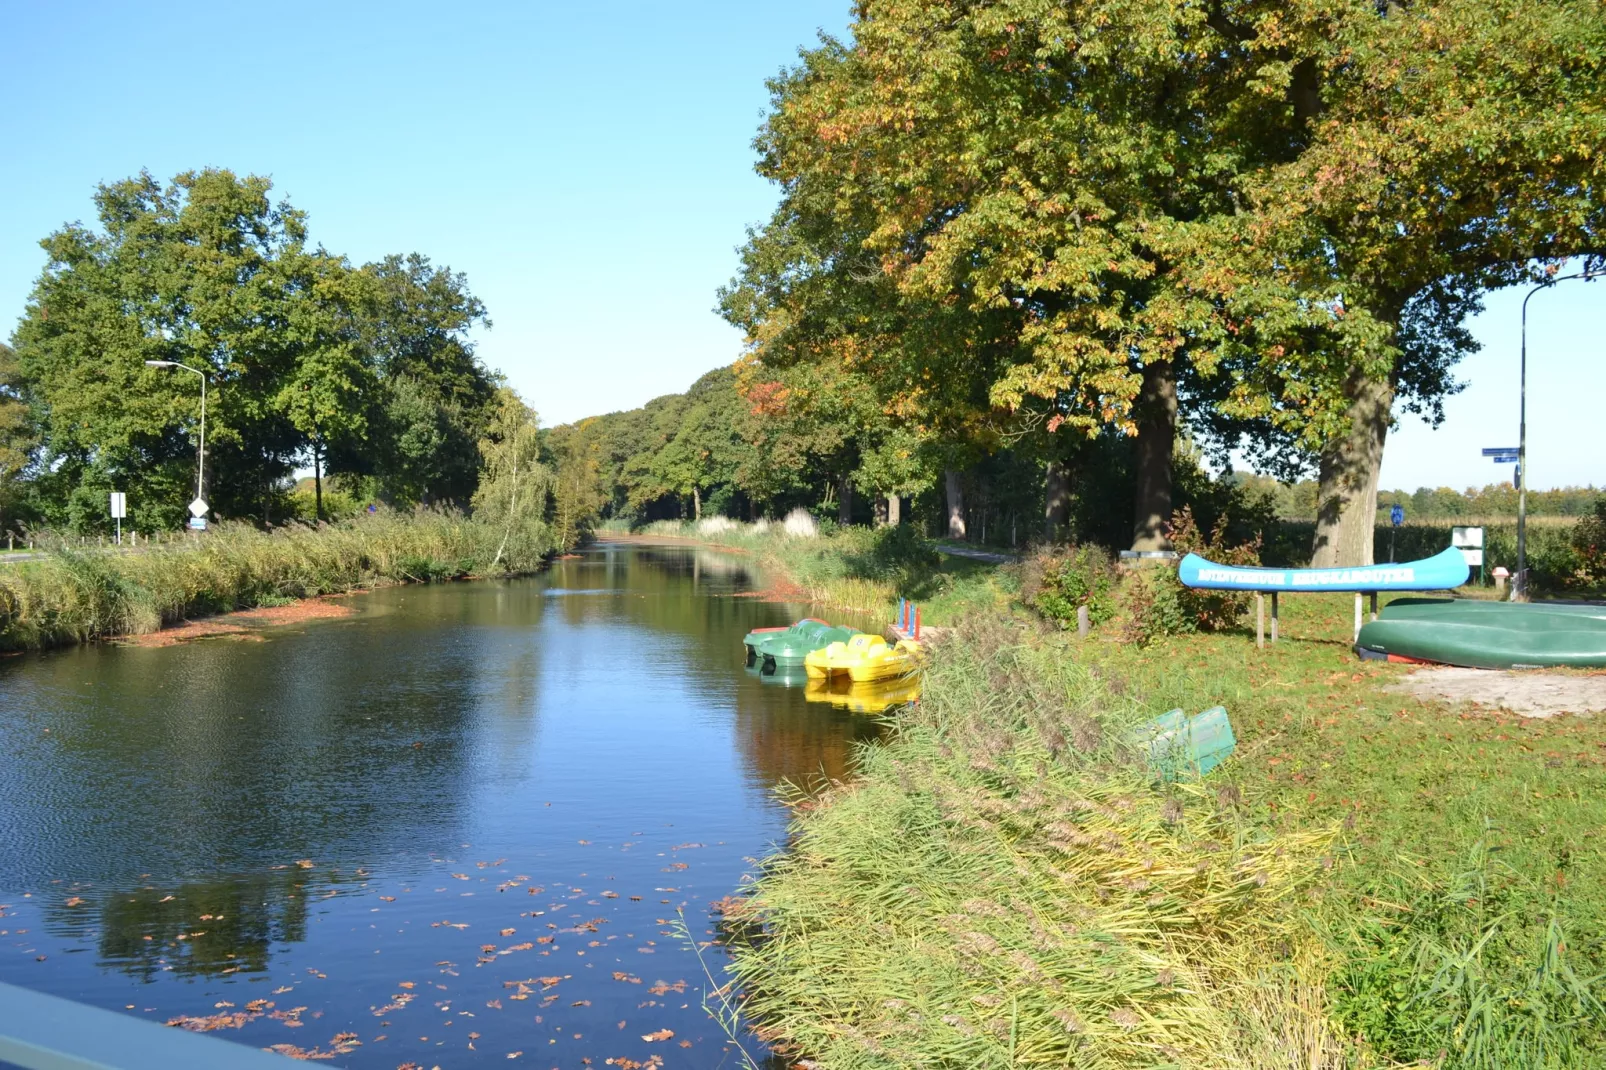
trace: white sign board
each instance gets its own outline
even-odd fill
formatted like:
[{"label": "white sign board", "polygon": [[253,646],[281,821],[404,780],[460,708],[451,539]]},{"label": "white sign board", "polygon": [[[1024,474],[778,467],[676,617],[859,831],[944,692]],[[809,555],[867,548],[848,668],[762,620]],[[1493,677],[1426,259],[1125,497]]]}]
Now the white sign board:
[{"label": "white sign board", "polygon": [[191,518],[188,524],[189,528],[196,530],[206,530],[207,526],[206,520],[202,517],[197,516]]},{"label": "white sign board", "polygon": [[126,505],[126,494],[122,492],[110,492],[110,516],[114,519],[127,518]]},{"label": "white sign board", "polygon": [[1483,557],[1484,551],[1480,548],[1476,549],[1470,548],[1462,548],[1461,551],[1466,560],[1467,564],[1471,567],[1477,567],[1483,565]]},{"label": "white sign board", "polygon": [[1484,547],[1484,527],[1452,527],[1452,547],[1467,549],[1480,549]]},{"label": "white sign board", "polygon": [[190,503],[188,508],[191,515],[198,518],[203,516],[208,512],[209,508],[208,503],[202,498],[198,496],[195,500]]}]

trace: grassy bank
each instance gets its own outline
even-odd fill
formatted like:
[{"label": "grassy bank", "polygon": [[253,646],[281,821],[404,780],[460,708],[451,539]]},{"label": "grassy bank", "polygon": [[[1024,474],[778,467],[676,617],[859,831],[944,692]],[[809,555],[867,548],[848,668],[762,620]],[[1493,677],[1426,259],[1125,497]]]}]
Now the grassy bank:
[{"label": "grassy bank", "polygon": [[[1606,1063],[1606,718],[1532,721],[1450,707],[1388,690],[1404,667],[1357,662],[1348,648],[1348,597],[1311,596],[1287,600],[1283,643],[1258,653],[1244,630],[1161,638],[1144,648],[1119,641],[1112,626],[1083,641],[1020,616],[977,616],[938,650],[921,706],[900,718],[889,741],[866,752],[853,785],[837,785],[798,808],[790,851],[770,861],[753,894],[764,938],[738,948],[736,968],[755,1018],[825,1068],[1066,1066],[1287,1067],[1597,1067]],[[1238,756],[1201,784],[1159,786],[1142,771],[1127,741],[1132,724],[1177,706],[1194,711],[1225,703],[1239,737]]]},{"label": "grassy bank", "polygon": [[908,526],[883,528],[824,526],[816,535],[792,535],[779,523],[744,524],[721,519],[713,523],[661,521],[636,529],[637,533],[692,539],[753,554],[763,566],[802,588],[809,601],[842,609],[881,614],[888,620],[899,597],[920,602],[924,625],[948,626],[971,614],[1004,606],[1014,591],[1013,576],[1001,575],[995,565],[938,553],[933,544]]},{"label": "grassy bank", "polygon": [[535,571],[554,547],[543,524],[514,531],[503,546],[505,530],[454,514],[422,512],[409,515],[381,513],[319,527],[292,525],[266,533],[246,525],[224,524],[198,538],[130,550],[56,546],[43,558],[0,567],[0,649],[38,649],[115,636],[147,633],[184,619],[363,587],[491,573],[502,574]]}]

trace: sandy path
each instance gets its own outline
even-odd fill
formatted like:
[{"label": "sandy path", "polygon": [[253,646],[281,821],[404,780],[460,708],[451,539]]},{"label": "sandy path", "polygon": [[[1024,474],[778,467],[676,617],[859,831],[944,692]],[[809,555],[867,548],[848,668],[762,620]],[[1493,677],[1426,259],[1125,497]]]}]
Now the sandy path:
[{"label": "sandy path", "polygon": [[1606,712],[1606,673],[1552,672],[1533,670],[1490,670],[1455,667],[1433,667],[1415,670],[1389,689],[1421,697],[1457,703],[1468,702],[1491,708],[1505,709],[1525,717],[1548,717],[1563,713],[1580,714]]}]

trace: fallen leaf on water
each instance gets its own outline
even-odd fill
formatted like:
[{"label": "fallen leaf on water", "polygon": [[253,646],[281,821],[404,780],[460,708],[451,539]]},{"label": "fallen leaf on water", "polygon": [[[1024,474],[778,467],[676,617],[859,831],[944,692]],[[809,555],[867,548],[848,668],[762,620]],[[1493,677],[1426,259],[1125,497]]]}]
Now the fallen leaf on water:
[{"label": "fallen leaf on water", "polygon": [[665,1028],[652,1033],[642,1035],[642,1040],[650,1042],[657,1042],[667,1040],[673,1038],[674,1034],[672,1030]]},{"label": "fallen leaf on water", "polygon": [[315,863],[309,859],[304,859],[302,860],[298,860],[294,863],[299,867],[305,869],[310,869],[314,867]]},{"label": "fallen leaf on water", "polygon": [[82,897],[76,896],[71,896],[65,901],[65,905],[69,907],[74,907],[82,905],[86,902]]},{"label": "fallen leaf on water", "polygon": [[505,928],[500,931],[500,935],[505,936],[503,937],[514,935],[516,932],[516,928]]}]

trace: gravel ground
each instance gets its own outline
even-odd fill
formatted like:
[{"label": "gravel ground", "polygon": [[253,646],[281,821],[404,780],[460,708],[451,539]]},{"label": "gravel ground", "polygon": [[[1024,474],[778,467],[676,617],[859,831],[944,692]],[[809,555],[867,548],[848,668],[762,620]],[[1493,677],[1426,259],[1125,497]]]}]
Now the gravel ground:
[{"label": "gravel ground", "polygon": [[1498,670],[1452,667],[1418,668],[1393,688],[1419,697],[1507,710],[1526,717],[1548,717],[1563,713],[1581,714],[1606,712],[1606,672],[1595,673]]}]

